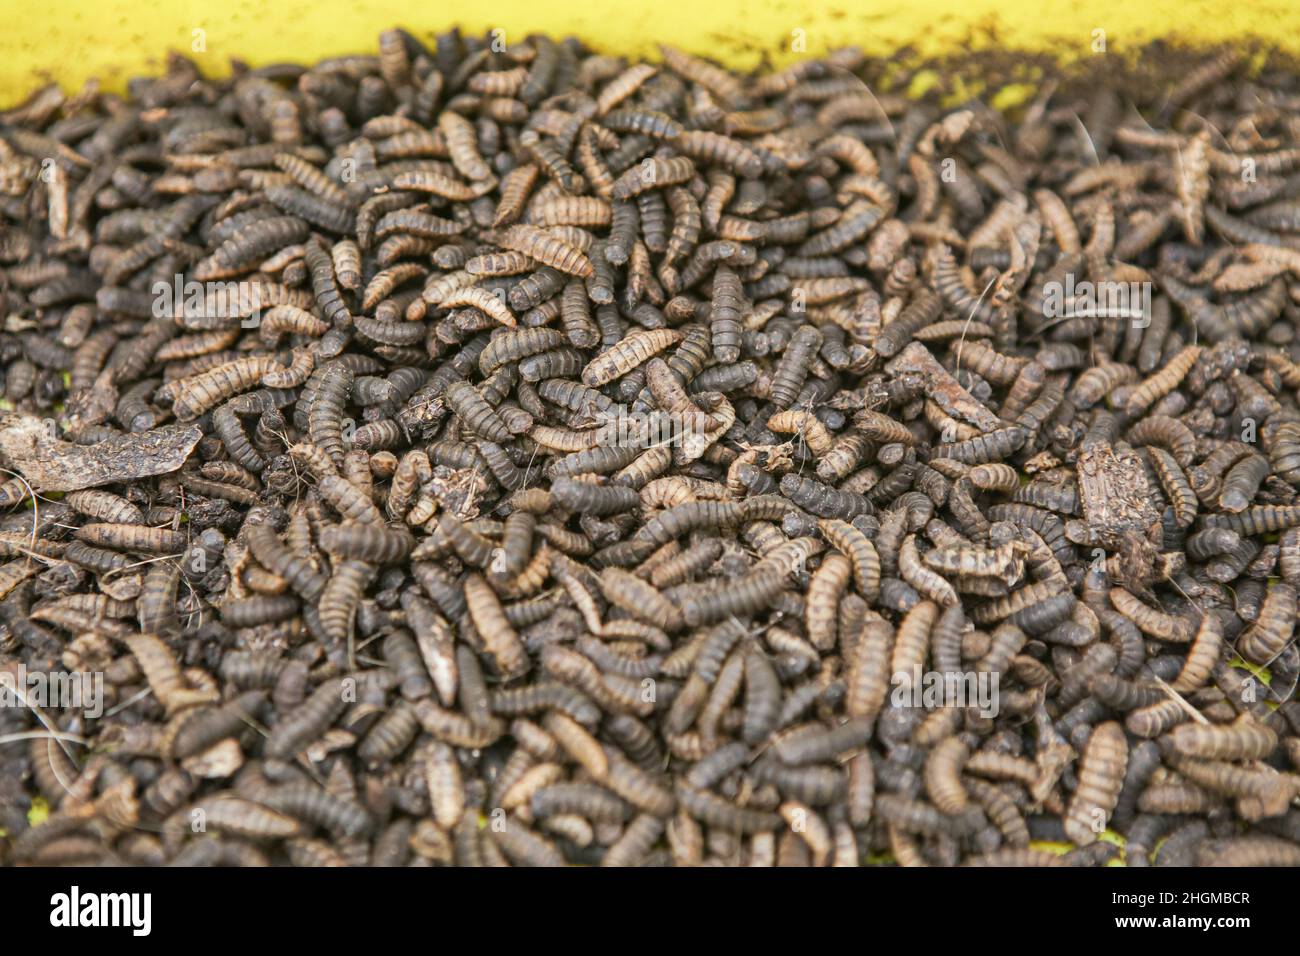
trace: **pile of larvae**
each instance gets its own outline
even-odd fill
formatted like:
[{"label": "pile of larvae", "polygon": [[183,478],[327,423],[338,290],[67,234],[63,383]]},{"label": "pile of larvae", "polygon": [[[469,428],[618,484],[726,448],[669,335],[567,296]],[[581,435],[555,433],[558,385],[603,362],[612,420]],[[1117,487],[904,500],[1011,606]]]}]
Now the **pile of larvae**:
[{"label": "pile of larvae", "polygon": [[6,415],[45,420],[50,446],[94,460],[190,428],[194,448],[178,470],[56,490],[10,466],[0,489],[0,667],[27,675],[82,673],[103,678],[99,706],[35,699],[0,711],[0,858],[5,864],[604,866],[1300,865],[1300,653],[1293,641],[1300,576],[1300,80],[1212,53],[1174,82],[1131,96],[1103,83],[1051,83],[1008,115],[980,103],[909,99],[874,82],[883,64],[851,48],[752,76],[666,46],[654,64],[592,53],[577,41],[389,33],[373,54],[249,69],[212,81],[181,56],[124,94],[45,88],[0,117],[0,344]]}]

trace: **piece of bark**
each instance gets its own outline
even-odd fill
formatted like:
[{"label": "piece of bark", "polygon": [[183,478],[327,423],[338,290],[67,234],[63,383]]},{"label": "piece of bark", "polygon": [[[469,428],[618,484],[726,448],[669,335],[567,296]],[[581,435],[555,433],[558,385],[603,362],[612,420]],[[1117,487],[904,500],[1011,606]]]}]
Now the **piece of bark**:
[{"label": "piece of bark", "polygon": [[912,372],[922,376],[926,384],[926,397],[933,399],[946,414],[969,423],[986,433],[1005,426],[990,409],[973,397],[934,357],[923,343],[913,341],[885,366],[886,370],[895,374]]},{"label": "piece of bark", "polygon": [[1162,538],[1160,517],[1140,459],[1132,449],[1124,446],[1118,452],[1107,442],[1097,442],[1082,449],[1078,457],[1076,470],[1083,520],[1068,521],[1066,527],[1067,538],[1076,544],[1101,547],[1117,556],[1109,567],[1115,581],[1136,590],[1144,589],[1167,571],[1159,561],[1159,548]]},{"label": "piece of bark", "polygon": [[0,416],[0,464],[22,475],[36,491],[71,491],[178,471],[202,437],[202,429],[196,424],[164,426],[147,432],[117,435],[96,444],[85,446],[61,441],[52,420],[19,414]]},{"label": "piece of bark", "polygon": [[1096,442],[1082,449],[1078,456],[1076,469],[1082,510],[1092,540],[1102,543],[1110,542],[1115,547],[1127,532],[1145,537],[1150,534],[1153,525],[1159,526],[1160,516],[1153,503],[1153,496],[1140,459],[1132,449],[1125,447],[1117,451],[1107,442]]}]

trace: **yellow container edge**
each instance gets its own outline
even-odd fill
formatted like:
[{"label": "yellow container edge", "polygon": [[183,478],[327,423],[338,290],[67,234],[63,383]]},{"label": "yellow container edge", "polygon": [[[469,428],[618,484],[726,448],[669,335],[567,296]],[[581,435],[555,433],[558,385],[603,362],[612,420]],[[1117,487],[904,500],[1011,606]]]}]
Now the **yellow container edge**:
[{"label": "yellow container edge", "polygon": [[342,3],[162,2],[155,0],[64,0],[55,7],[38,12],[19,0],[0,0],[0,107],[20,102],[36,87],[52,80],[73,91],[94,76],[105,90],[122,91],[128,77],[159,72],[168,49],[190,55],[210,77],[228,75],[232,57],[254,66],[286,61],[310,63],[329,56],[375,52],[380,30],[399,25],[425,40],[457,23],[467,34],[498,30],[507,44],[533,33],[578,37],[600,52],[655,59],[657,42],[665,42],[744,70],[767,62],[778,66],[840,46],[855,45],[878,57],[905,47],[928,59],[995,47],[1051,53],[1063,59],[1131,53],[1157,38],[1193,47],[1252,41],[1300,54],[1300,4],[1279,0],[1226,4],[1213,0],[1091,0],[929,0],[923,3],[831,2],[814,4],[777,0],[720,3],[662,0],[652,3],[594,3],[583,0],[498,0],[490,5],[453,1],[422,8],[397,0],[351,0]]}]

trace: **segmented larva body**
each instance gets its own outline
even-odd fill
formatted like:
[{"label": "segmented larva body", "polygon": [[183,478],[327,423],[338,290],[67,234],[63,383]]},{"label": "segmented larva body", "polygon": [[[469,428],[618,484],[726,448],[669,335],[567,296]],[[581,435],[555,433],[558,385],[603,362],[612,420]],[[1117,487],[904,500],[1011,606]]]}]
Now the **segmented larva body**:
[{"label": "segmented larva body", "polygon": [[1079,233],[1067,206],[1054,191],[1044,188],[1036,190],[1033,194],[1033,198],[1053,234],[1062,253],[1067,254],[1078,253],[1082,248]]},{"label": "segmented larva body", "polygon": [[809,639],[815,648],[824,651],[828,650],[834,645],[837,634],[837,611],[841,597],[849,584],[852,573],[852,565],[848,558],[837,552],[824,557],[821,565],[813,575],[808,590],[808,596],[805,606],[805,628]]},{"label": "segmented larva body", "polygon": [[1300,864],[1300,850],[1295,843],[1276,837],[1254,835],[1202,843],[1196,850],[1196,864],[1202,866],[1265,867],[1294,867]]},{"label": "segmented larva body", "polygon": [[1279,571],[1284,581],[1294,587],[1300,584],[1300,528],[1292,528],[1284,532],[1279,541]]},{"label": "segmented larva body", "polygon": [[800,507],[817,517],[850,520],[858,515],[872,513],[874,508],[866,497],[857,493],[831,487],[820,482],[791,473],[781,479],[780,492]]},{"label": "segmented larva body", "polygon": [[184,549],[186,541],[184,534],[169,529],[130,524],[93,522],[81,526],[75,533],[78,539],[91,545],[121,551],[161,554],[178,553]]},{"label": "segmented larva body", "polygon": [[652,190],[661,189],[687,182],[695,173],[695,166],[690,158],[680,156],[664,159],[656,157],[647,159],[633,166],[616,179],[611,189],[611,196],[615,201],[630,199]]},{"label": "segmented larva body", "polygon": [[1173,457],[1161,448],[1150,446],[1148,452],[1152,465],[1162,489],[1173,506],[1175,521],[1179,528],[1187,528],[1195,520],[1199,507],[1198,499],[1185,474]]},{"label": "segmented larva body", "polygon": [[940,575],[926,567],[921,558],[917,549],[914,535],[908,535],[903,542],[898,555],[898,568],[903,580],[912,585],[917,591],[944,607],[956,606],[959,602],[956,591],[951,584]]},{"label": "segmented larva body", "polygon": [[1081,409],[1088,409],[1119,387],[1137,381],[1138,373],[1132,366],[1113,362],[1104,362],[1083,372],[1076,381],[1071,392],[1071,400]]},{"label": "segmented larva body", "polygon": [[922,560],[926,566],[940,572],[964,578],[996,578],[1010,587],[1019,581],[1024,572],[1024,556],[1030,549],[1020,540],[1012,540],[995,548],[984,548],[976,546],[943,546],[926,552]]},{"label": "segmented larva body", "polygon": [[907,427],[886,415],[866,409],[859,409],[855,415],[854,423],[864,435],[879,442],[887,444],[898,443],[910,445],[915,443],[915,437]]},{"label": "segmented larva body", "polygon": [[1300,481],[1300,422],[1283,422],[1274,433],[1268,449],[1269,458],[1272,472],[1285,481],[1293,485]]},{"label": "segmented larva body", "polygon": [[1273,730],[1256,722],[1247,714],[1243,714],[1231,725],[1184,724],[1172,729],[1169,739],[1172,746],[1178,753],[1188,756],[1222,760],[1254,760],[1266,758],[1278,747],[1278,736]]},{"label": "segmented larva body", "polygon": [[492,176],[491,170],[478,151],[477,136],[473,125],[469,120],[458,114],[450,111],[444,111],[439,114],[438,129],[445,141],[447,151],[458,172],[471,180],[486,180]]},{"label": "segmented larva body", "polygon": [[796,410],[780,412],[768,419],[767,425],[769,429],[780,434],[793,434],[802,439],[812,453],[819,456],[824,455],[831,450],[835,441],[823,423],[811,413]]},{"label": "segmented larva body", "polygon": [[845,478],[868,457],[874,447],[870,438],[862,432],[850,431],[835,437],[832,445],[819,460],[816,467],[816,474],[818,478],[829,483],[837,483]]},{"label": "segmented larva body", "polygon": [[1028,430],[1021,426],[1016,425],[991,431],[963,441],[935,446],[935,454],[940,457],[951,458],[966,464],[981,464],[1000,461],[1009,457],[1021,448],[1028,439]]},{"label": "segmented larva body", "polygon": [[960,738],[953,736],[942,741],[933,748],[926,761],[924,776],[927,794],[940,810],[950,815],[958,815],[965,811],[969,802],[969,797],[961,779],[961,768],[968,755],[968,749]]},{"label": "segmented larva body", "polygon": [[818,528],[830,544],[851,560],[855,586],[859,593],[870,602],[878,595],[881,572],[880,560],[875,547],[862,531],[845,521],[832,518],[819,519]]},{"label": "segmented larva body", "polygon": [[345,407],[354,381],[353,371],[341,361],[327,365],[316,373],[316,387],[310,404],[307,410],[307,430],[313,444],[337,465],[342,463],[344,451],[343,426]]},{"label": "segmented larva body", "polygon": [[96,489],[69,492],[64,498],[65,503],[77,511],[99,521],[124,524],[144,524],[144,514],[138,507],[127,500],[113,493]]},{"label": "segmented larva body", "polygon": [[497,239],[504,248],[520,252],[563,273],[588,279],[594,275],[594,265],[582,250],[566,242],[547,230],[531,225],[518,224],[507,227]]},{"label": "segmented larva body", "polygon": [[174,633],[181,627],[175,608],[181,573],[180,565],[171,561],[162,561],[154,564],[146,573],[137,602],[137,617],[142,631],[166,636]]},{"label": "segmented larva body", "polygon": [[712,306],[710,318],[713,354],[716,361],[722,364],[730,364],[739,360],[742,329],[742,314],[746,309],[743,291],[739,277],[733,270],[724,265],[718,267],[713,276],[712,291]]},{"label": "segmented larva body", "polygon": [[664,562],[656,565],[650,573],[650,583],[656,587],[662,589],[684,582],[710,566],[721,556],[723,548],[720,540],[715,538],[707,538]]},{"label": "segmented larva body", "polygon": [[230,397],[255,387],[266,374],[281,368],[271,356],[251,356],[235,360],[174,384],[169,392],[176,396],[171,408],[178,421],[191,421]]},{"label": "segmented larva body", "polygon": [[1197,760],[1171,755],[1167,761],[1175,771],[1192,782],[1212,792],[1236,799],[1239,806],[1247,816],[1257,818],[1282,814],[1289,803],[1293,789],[1280,774],[1266,765],[1246,766],[1210,759]]},{"label": "segmented larva body", "polygon": [[733,615],[750,615],[770,606],[787,586],[787,574],[778,570],[756,571],[725,585],[699,585],[680,601],[680,605],[686,624],[692,627],[704,625],[727,619]]},{"label": "segmented larva body", "polygon": [[475,386],[464,380],[451,384],[444,393],[444,399],[447,405],[463,423],[465,428],[489,440],[499,442],[510,441],[511,432],[498,413],[487,401]]},{"label": "segmented larva body", "polygon": [[329,323],[294,305],[285,304],[273,306],[262,315],[259,327],[259,336],[269,345],[275,345],[283,334],[288,333],[317,339],[330,328]]},{"label": "segmented larva body", "polygon": [[[661,411],[671,420],[679,424],[685,437],[698,436],[702,439],[715,428],[715,416],[701,410],[688,394],[671,366],[660,358],[656,357],[649,360],[644,367],[644,374],[648,390]],[[705,400],[714,397],[706,395]]]},{"label": "segmented larva body", "polygon": [[218,699],[217,692],[189,687],[174,655],[164,642],[154,634],[124,634],[121,639],[135,658],[151,690],[170,715],[194,706],[212,703]]},{"label": "segmented larva body", "polygon": [[291,363],[288,367],[274,368],[262,376],[260,383],[269,388],[295,388],[303,384],[311,374],[315,366],[315,358],[312,352],[307,349],[295,349],[292,353]]},{"label": "segmented larva body", "polygon": [[810,364],[815,354],[821,347],[823,339],[821,331],[814,326],[804,325],[799,328],[783,355],[772,377],[769,393],[772,402],[779,409],[789,408],[797,397],[807,378]]},{"label": "segmented larva body", "polygon": [[[501,325],[510,328],[516,327],[518,323],[506,302],[486,289],[472,286],[462,286],[444,291],[438,290],[436,305],[440,308],[470,307],[480,311]],[[425,289],[425,297],[428,302],[428,288]]]},{"label": "segmented larva body", "polygon": [[380,565],[397,563],[409,555],[415,544],[414,538],[403,528],[387,527],[373,523],[327,526],[320,531],[320,544],[323,549],[332,554]]},{"label": "segmented larva body", "polygon": [[516,632],[505,617],[499,600],[485,579],[481,575],[471,574],[464,582],[465,598],[470,617],[487,653],[491,656],[503,678],[507,679],[521,674],[528,668],[528,657]]},{"label": "segmented larva body", "polygon": [[1265,666],[1272,663],[1290,641],[1295,627],[1297,612],[1297,590],[1287,583],[1279,583],[1270,587],[1256,622],[1237,641],[1237,650],[1248,661]]},{"label": "segmented larva body", "polygon": [[289,215],[265,219],[250,225],[227,240],[210,255],[195,265],[193,271],[194,278],[199,281],[208,281],[233,277],[249,270],[277,250],[306,240],[308,236],[307,223],[296,216]]},{"label": "segmented larva body", "polygon": [[989,463],[974,466],[968,474],[972,485],[980,490],[1007,493],[1011,493],[1020,487],[1019,475],[1016,469],[1011,466],[1001,463]]},{"label": "segmented larva body", "polygon": [[1214,613],[1207,613],[1202,618],[1187,654],[1182,668],[1177,676],[1171,683],[1171,687],[1176,691],[1184,694],[1197,689],[1205,683],[1218,662],[1224,637],[1222,621]]},{"label": "segmented larva body", "polygon": [[957,368],[966,367],[995,385],[1009,385],[1017,379],[1022,368],[1027,364],[1026,360],[1006,356],[979,342],[960,341],[951,349]]},{"label": "segmented larva body", "polygon": [[319,612],[322,628],[328,639],[336,643],[346,642],[352,629],[353,619],[365,590],[377,574],[377,567],[369,562],[355,559],[347,559],[338,563],[320,594]]},{"label": "segmented larva body", "polygon": [[632,332],[611,348],[600,354],[582,370],[582,380],[585,385],[592,387],[602,386],[626,374],[682,339],[681,333],[670,329],[643,329]]},{"label": "segmented larva body", "polygon": [[632,615],[666,632],[680,630],[684,622],[681,611],[651,585],[635,575],[617,568],[604,568],[600,574],[600,585],[606,599],[612,604]]},{"label": "segmented larva body", "polygon": [[1131,393],[1126,403],[1126,411],[1135,417],[1160,398],[1177,388],[1196,362],[1202,351],[1200,346],[1190,345],[1179,351],[1160,372],[1145,380]]},{"label": "segmented larva body", "polygon": [[1152,609],[1122,588],[1112,588],[1109,595],[1112,603],[1119,612],[1130,619],[1145,633],[1158,639],[1172,642],[1183,643],[1190,641],[1193,636],[1192,625],[1188,620],[1171,616]]},{"label": "segmented larva body", "polygon": [[1080,757],[1078,769],[1078,786],[1069,804],[1064,823],[1066,834],[1076,845],[1084,846],[1095,842],[1104,829],[1117,803],[1128,759],[1128,746],[1121,725],[1110,720],[1095,727]]}]

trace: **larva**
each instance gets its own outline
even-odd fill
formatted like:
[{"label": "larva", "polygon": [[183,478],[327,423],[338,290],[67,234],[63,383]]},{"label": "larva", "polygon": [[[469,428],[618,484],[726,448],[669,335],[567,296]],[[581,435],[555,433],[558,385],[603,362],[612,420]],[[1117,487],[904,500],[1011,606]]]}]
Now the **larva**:
[{"label": "larva", "polygon": [[1064,822],[1066,833],[1071,841],[1081,846],[1093,843],[1105,827],[1118,799],[1128,758],[1128,747],[1121,726],[1114,722],[1106,722],[1094,728],[1080,757],[1078,773],[1079,786],[1070,802]]},{"label": "larva", "polygon": [[790,408],[805,382],[812,359],[822,344],[822,334],[815,326],[803,325],[798,329],[773,374],[769,391],[771,399],[778,409]]},{"label": "larva", "polygon": [[808,448],[814,455],[821,456],[830,451],[834,444],[834,439],[824,425],[811,413],[800,411],[783,411],[768,419],[767,428],[779,434],[794,434],[805,442]]},{"label": "larva", "polygon": [[279,216],[253,223],[227,240],[209,256],[194,266],[194,276],[200,282],[232,277],[248,270],[274,251],[306,240],[308,232],[307,223],[295,216]]},{"label": "larva", "polygon": [[92,522],[81,526],[76,532],[76,537],[90,545],[119,551],[142,552],[159,554],[178,553],[185,548],[185,536],[180,533],[166,529],[132,524]]},{"label": "larva", "polygon": [[1179,753],[1187,756],[1226,760],[1252,760],[1265,758],[1277,748],[1278,736],[1269,728],[1256,723],[1247,715],[1242,715],[1230,726],[1217,725],[1185,724],[1174,728],[1169,737],[1171,746]]},{"label": "larva", "polygon": [[947,738],[934,747],[926,761],[924,774],[927,794],[940,810],[950,815],[962,814],[969,802],[969,797],[960,778],[961,767],[968,753],[968,749],[961,739],[955,736]]},{"label": "larva", "polygon": [[400,528],[390,528],[370,523],[346,525],[334,525],[323,528],[320,533],[320,546],[331,554],[381,565],[397,563],[407,556],[414,547],[414,540],[408,531]]},{"label": "larva", "polygon": [[[518,323],[509,306],[499,297],[493,294],[487,289],[475,286],[463,286],[448,291],[444,294],[440,295],[436,304],[440,308],[470,307],[478,310],[506,328],[515,328]],[[424,295],[427,301],[428,289],[426,288]]]},{"label": "larva", "polygon": [[1126,409],[1130,415],[1137,415],[1154,402],[1176,388],[1187,374],[1201,353],[1200,346],[1187,346],[1176,355],[1165,368],[1155,375],[1141,382],[1130,395],[1126,403]]},{"label": "larva", "polygon": [[471,574],[464,583],[467,607],[475,629],[502,676],[507,678],[519,675],[527,666],[527,657],[516,633],[505,618],[499,601],[484,578],[477,574]]},{"label": "larva", "polygon": [[377,567],[369,562],[353,559],[345,559],[337,565],[320,593],[319,615],[323,632],[330,641],[339,644],[347,641],[352,632],[353,619],[364,592],[377,573]]},{"label": "larva", "polygon": [[682,334],[670,329],[634,330],[612,348],[600,354],[582,370],[582,382],[591,387],[601,386],[621,377],[680,340]]},{"label": "larva", "polygon": [[1276,837],[1252,836],[1214,841],[1207,841],[1196,848],[1196,863],[1201,866],[1245,866],[1252,867],[1279,866],[1294,867],[1300,859],[1296,844]]},{"label": "larva", "polygon": [[641,497],[634,489],[619,485],[599,485],[571,478],[557,478],[552,484],[551,491],[559,503],[573,511],[596,515],[606,515],[634,512],[640,507]]},{"label": "larva", "polygon": [[836,638],[836,611],[841,597],[848,586],[852,572],[852,565],[848,558],[838,552],[826,556],[810,581],[805,613],[805,628],[812,645],[819,650],[828,650],[834,645]]},{"label": "larva", "polygon": [[1212,613],[1207,613],[1202,617],[1192,641],[1182,668],[1175,680],[1171,682],[1171,688],[1183,694],[1196,689],[1206,682],[1218,661],[1223,640],[1223,626],[1218,616]]},{"label": "larva", "polygon": [[506,228],[499,237],[499,245],[520,252],[563,273],[589,279],[594,273],[594,267],[583,251],[573,246],[544,229],[530,225],[516,224]]},{"label": "larva", "polygon": [[635,575],[617,568],[604,568],[600,574],[600,583],[602,591],[609,602],[630,614],[666,632],[672,632],[680,629],[683,623],[680,610],[652,586]]},{"label": "larva", "polygon": [[781,493],[806,511],[821,518],[849,520],[858,515],[872,513],[875,509],[866,497],[857,493],[831,487],[820,482],[791,473],[782,477],[780,484]]},{"label": "larva", "polygon": [[77,511],[97,520],[113,523],[132,524],[143,523],[143,514],[139,508],[117,495],[97,489],[70,492],[64,499],[67,504]]},{"label": "larva", "polygon": [[280,368],[273,358],[266,356],[254,356],[233,361],[187,379],[176,382],[167,392],[175,398],[171,408],[179,421],[193,420],[208,410],[234,395],[247,391],[257,385],[263,376]]},{"label": "larva", "polygon": [[970,470],[969,477],[972,485],[980,490],[1010,493],[1020,488],[1019,476],[1016,470],[1011,466],[1001,463],[978,464]]},{"label": "larva", "polygon": [[462,422],[465,428],[489,440],[499,442],[510,441],[511,435],[509,428],[476,387],[466,381],[459,381],[449,386],[444,393],[444,399],[447,405]]},{"label": "larva", "polygon": [[1256,621],[1237,641],[1238,653],[1253,663],[1266,665],[1272,663],[1290,641],[1295,626],[1297,611],[1297,597],[1295,589],[1287,583],[1278,583],[1270,588]]},{"label": "larva", "polygon": [[959,600],[955,590],[949,582],[923,564],[916,546],[914,535],[909,535],[904,540],[899,552],[898,567],[903,580],[915,587],[918,592],[936,601],[943,607],[955,606]]},{"label": "larva", "polygon": [[307,699],[273,728],[266,744],[265,751],[268,757],[283,759],[290,758],[304,746],[317,738],[342,712],[346,703],[342,681],[337,679],[321,683]]}]

